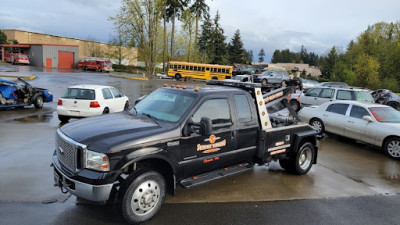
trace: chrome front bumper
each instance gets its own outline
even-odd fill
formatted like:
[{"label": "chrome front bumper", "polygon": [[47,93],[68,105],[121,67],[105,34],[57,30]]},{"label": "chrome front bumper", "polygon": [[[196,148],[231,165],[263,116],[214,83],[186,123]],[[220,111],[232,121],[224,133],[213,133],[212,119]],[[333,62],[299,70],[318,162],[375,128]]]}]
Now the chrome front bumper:
[{"label": "chrome front bumper", "polygon": [[97,202],[104,202],[108,200],[112,189],[113,184],[97,185],[92,185],[80,182],[72,179],[68,177],[64,174],[54,165],[54,179],[55,185],[65,189],[70,193],[76,196],[90,201]]}]

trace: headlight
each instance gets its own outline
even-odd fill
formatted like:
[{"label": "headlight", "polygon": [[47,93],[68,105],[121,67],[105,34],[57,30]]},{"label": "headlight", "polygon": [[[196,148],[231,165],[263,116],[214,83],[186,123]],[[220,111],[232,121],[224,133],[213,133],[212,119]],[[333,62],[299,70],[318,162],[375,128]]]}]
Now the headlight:
[{"label": "headlight", "polygon": [[92,169],[100,171],[109,171],[110,169],[109,160],[106,154],[94,152],[89,150],[86,150],[85,153],[85,161],[84,159],[85,164],[85,168]]}]

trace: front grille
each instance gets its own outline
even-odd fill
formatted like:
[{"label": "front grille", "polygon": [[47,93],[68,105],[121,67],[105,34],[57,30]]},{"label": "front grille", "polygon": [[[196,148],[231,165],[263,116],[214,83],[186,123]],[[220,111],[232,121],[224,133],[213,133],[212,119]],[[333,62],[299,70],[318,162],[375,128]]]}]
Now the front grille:
[{"label": "front grille", "polygon": [[81,151],[78,150],[83,149],[87,146],[85,146],[76,142],[63,134],[61,131],[57,130],[56,143],[56,148],[57,156],[61,164],[65,166],[68,169],[74,172],[78,169],[77,166],[79,159],[80,159],[79,154]]}]

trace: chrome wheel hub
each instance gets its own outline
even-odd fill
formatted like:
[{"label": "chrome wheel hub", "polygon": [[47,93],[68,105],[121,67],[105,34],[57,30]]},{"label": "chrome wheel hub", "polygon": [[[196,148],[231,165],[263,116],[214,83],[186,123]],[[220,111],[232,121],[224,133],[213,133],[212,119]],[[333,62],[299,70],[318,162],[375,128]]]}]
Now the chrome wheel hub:
[{"label": "chrome wheel hub", "polygon": [[136,214],[139,215],[145,215],[151,212],[155,207],[159,201],[160,199],[160,188],[158,183],[152,180],[149,180],[144,182],[137,187],[133,194],[131,202],[132,211]]}]

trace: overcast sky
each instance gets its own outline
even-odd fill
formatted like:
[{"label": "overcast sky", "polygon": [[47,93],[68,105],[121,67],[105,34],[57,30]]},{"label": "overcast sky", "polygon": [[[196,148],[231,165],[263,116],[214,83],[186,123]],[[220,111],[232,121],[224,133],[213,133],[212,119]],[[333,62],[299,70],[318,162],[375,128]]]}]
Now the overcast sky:
[{"label": "overcast sky", "polygon": [[[346,47],[349,42],[354,39],[370,25],[380,22],[395,22],[400,21],[400,0],[278,0],[207,0],[213,18],[218,10],[221,16],[221,24],[229,42],[235,30],[239,29],[245,49],[252,50],[255,58],[262,47],[267,52],[266,61],[269,61],[274,50],[290,49],[292,51],[299,51],[302,44],[309,52],[313,51],[319,55],[326,54],[333,46]],[[113,32],[113,23],[107,19],[111,16],[115,16],[119,9],[121,4],[119,0],[20,0],[16,1],[1,1],[0,12],[0,29],[16,29],[50,34],[83,39],[93,38],[99,41],[108,42]]]}]

